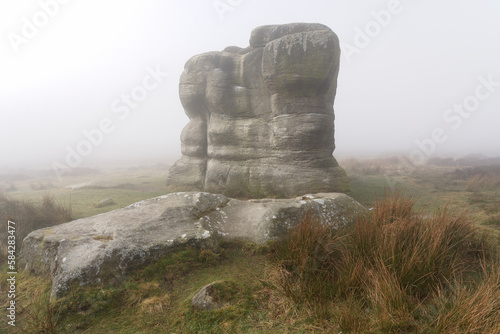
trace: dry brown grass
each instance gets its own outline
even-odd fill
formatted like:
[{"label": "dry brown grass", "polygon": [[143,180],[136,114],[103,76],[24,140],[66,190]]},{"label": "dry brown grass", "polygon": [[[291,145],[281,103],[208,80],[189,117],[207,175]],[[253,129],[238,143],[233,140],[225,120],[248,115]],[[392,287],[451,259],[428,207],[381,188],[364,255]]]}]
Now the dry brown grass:
[{"label": "dry brown grass", "polygon": [[478,333],[493,334],[500,333],[500,266],[493,266],[491,269],[485,269],[484,273],[485,279],[476,286],[469,286],[463,283],[456,283],[456,287],[453,291],[451,295],[447,295],[441,290],[437,293],[435,299],[436,309],[440,310],[438,315],[432,326],[436,333],[448,333],[452,334],[467,333]]},{"label": "dry brown grass", "polygon": [[334,280],[338,271],[337,264],[334,260],[335,256],[342,257],[342,254],[336,254],[335,243],[337,239],[328,226],[323,224],[312,215],[307,215],[296,228],[292,230],[288,237],[276,244],[276,252],[279,259],[279,266],[277,269],[282,280],[280,280],[280,286],[285,294],[298,303],[306,299],[313,302],[331,298],[332,292],[325,286],[324,282],[328,282]]},{"label": "dry brown grass", "polygon": [[[426,310],[429,301],[446,292],[454,291],[457,285],[449,282],[470,282],[474,274],[481,271],[481,263],[491,262],[495,257],[495,248],[488,244],[478,228],[464,215],[454,215],[445,209],[437,212],[433,217],[425,218],[413,210],[413,202],[396,193],[395,197],[387,196],[376,204],[374,209],[369,215],[359,218],[353,226],[339,231],[333,231],[312,216],[306,216],[297,227],[275,246],[275,279],[278,290],[299,305],[316,310],[316,316],[325,319],[335,319],[344,331],[364,331],[371,330],[392,333],[423,331],[422,317],[435,328],[442,327],[446,319],[444,315],[436,320]],[[485,311],[483,319],[492,327],[499,313],[493,306],[493,313]],[[491,274],[481,284],[491,289]],[[485,304],[467,300],[480,310]],[[480,284],[475,294],[480,294],[483,288]],[[444,306],[440,304],[438,313],[442,314]],[[458,288],[456,294],[464,293]]]},{"label": "dry brown grass", "polygon": [[140,310],[143,312],[151,314],[161,314],[165,312],[167,312],[171,300],[169,295],[165,294],[163,297],[155,296],[148,298],[144,300],[140,303]]}]

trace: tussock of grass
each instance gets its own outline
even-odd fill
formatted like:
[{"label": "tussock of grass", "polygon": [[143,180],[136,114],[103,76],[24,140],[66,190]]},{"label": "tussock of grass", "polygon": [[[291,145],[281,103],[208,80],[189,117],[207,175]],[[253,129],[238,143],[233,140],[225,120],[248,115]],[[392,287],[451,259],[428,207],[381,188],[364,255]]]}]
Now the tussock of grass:
[{"label": "tussock of grass", "polygon": [[490,225],[500,227],[500,213],[497,213],[497,214],[490,216],[487,220],[482,223],[485,225]]},{"label": "tussock of grass", "polygon": [[489,269],[485,269],[484,280],[476,286],[470,286],[461,282],[456,284],[453,290],[447,294],[442,291],[438,291],[433,301],[435,310],[437,310],[437,316],[432,326],[436,333],[490,333],[488,334],[500,333],[500,267],[497,266]]},{"label": "tussock of grass", "polygon": [[[7,224],[3,222],[10,220],[15,222],[16,247],[18,254],[21,247],[22,240],[32,231],[38,229],[60,224],[72,220],[72,214],[70,209],[55,203],[54,197],[48,194],[44,195],[40,204],[36,204],[27,200],[17,200],[0,193],[0,218],[2,222],[2,227],[6,233],[0,233],[0,244],[2,251],[2,255],[6,252],[7,232]],[[2,260],[6,259],[8,257],[2,256]]]},{"label": "tussock of grass", "polygon": [[[16,318],[15,327],[8,325],[6,320],[0,323],[0,333],[60,333],[57,329],[60,325],[61,315],[64,306],[59,301],[50,301],[50,283],[40,277],[32,276],[27,273],[21,272],[16,275]],[[6,291],[0,298],[0,308],[5,310],[11,301],[7,298],[7,288],[5,284],[6,280],[9,276],[6,269],[0,273],[0,291]]]},{"label": "tussock of grass", "polygon": [[500,186],[500,173],[491,173],[482,172],[475,174],[468,179],[466,185],[466,190],[470,192],[478,192],[486,190],[494,190]]},{"label": "tussock of grass", "polygon": [[[422,328],[421,321],[429,300],[433,300],[440,294],[451,291],[460,292],[452,282],[471,280],[481,269],[481,263],[493,261],[495,249],[487,243],[477,227],[469,221],[466,215],[453,215],[445,208],[428,219],[414,212],[412,201],[397,194],[392,197],[387,196],[376,204],[373,211],[369,215],[359,218],[353,226],[339,231],[333,231],[313,217],[308,216],[282,240],[275,246],[276,279],[278,289],[296,303],[312,309],[319,309],[330,318],[338,319],[341,329],[348,331],[364,327],[366,331],[370,328],[385,332],[398,332],[415,331]],[[484,318],[490,325],[497,318],[498,310],[494,309],[492,316]],[[493,292],[493,297],[500,299],[498,289]],[[356,310],[338,305],[356,305]],[[443,321],[435,320],[433,329]],[[337,306],[331,307],[334,302]],[[428,318],[423,322],[432,320]]]},{"label": "tussock of grass", "polygon": [[27,315],[24,319],[23,330],[28,333],[55,333],[59,321],[62,308],[62,304],[54,301],[50,301],[50,290],[46,288],[46,291],[34,299],[26,306],[21,308],[21,311]]},{"label": "tussock of grass", "polygon": [[170,295],[166,294],[162,296],[155,296],[148,298],[144,300],[140,303],[140,310],[143,312],[151,314],[161,314],[167,311],[169,306],[170,306]]},{"label": "tussock of grass", "polygon": [[[322,225],[320,221],[312,216],[307,216],[292,232],[289,238],[285,238],[275,246],[275,252],[279,258],[280,264],[279,270],[283,279],[281,286],[286,295],[293,299],[296,302],[301,302],[305,298],[308,300],[314,300],[320,298],[328,298],[335,293],[334,286],[330,287],[325,286],[324,282],[333,280],[338,270],[335,267],[337,263],[331,260],[335,257],[335,250],[334,246],[335,238],[327,225]],[[286,284],[289,282],[294,282],[291,284]]]}]

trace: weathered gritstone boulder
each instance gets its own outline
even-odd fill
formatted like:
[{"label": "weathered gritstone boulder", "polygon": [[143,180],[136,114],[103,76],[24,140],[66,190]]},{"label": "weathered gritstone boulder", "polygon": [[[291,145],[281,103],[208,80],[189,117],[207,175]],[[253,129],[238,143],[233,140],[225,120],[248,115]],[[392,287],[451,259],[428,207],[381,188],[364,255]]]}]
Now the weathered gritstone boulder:
[{"label": "weathered gritstone boulder", "polygon": [[219,282],[214,282],[202,288],[192,299],[193,308],[201,310],[207,310],[216,309],[220,308],[224,306],[224,304],[217,301],[212,290],[213,286]]},{"label": "weathered gritstone boulder", "polygon": [[340,50],[338,38],[328,27],[320,24],[295,23],[284,25],[263,26],[253,30],[248,48],[229,47],[221,52],[210,52],[192,57],[186,64],[180,80],[180,99],[190,120],[181,134],[182,157],[169,171],[166,183],[172,191],[201,190],[237,197],[253,198],[297,196],[304,193],[327,192],[347,192],[349,187],[345,173],[338,165],[332,154],[335,148],[333,103],[336,91],[339,66]]},{"label": "weathered gritstone boulder", "polygon": [[24,239],[21,260],[21,266],[32,273],[44,275],[52,280],[52,296],[60,297],[66,294],[72,283],[83,285],[115,283],[121,281],[134,269],[140,268],[152,261],[176,249],[190,245],[205,248],[215,247],[218,241],[224,239],[240,239],[260,243],[283,235],[307,213],[313,213],[324,222],[335,228],[350,223],[358,214],[366,212],[362,206],[347,195],[338,193],[307,195],[292,199],[265,199],[245,201],[228,198],[222,195],[196,192],[170,194],[139,202],[122,209],[32,232]]},{"label": "weathered gritstone boulder", "polygon": [[201,310],[208,310],[219,309],[231,305],[231,300],[237,296],[239,288],[237,283],[232,281],[215,281],[202,288],[192,299],[192,304],[194,309]]}]

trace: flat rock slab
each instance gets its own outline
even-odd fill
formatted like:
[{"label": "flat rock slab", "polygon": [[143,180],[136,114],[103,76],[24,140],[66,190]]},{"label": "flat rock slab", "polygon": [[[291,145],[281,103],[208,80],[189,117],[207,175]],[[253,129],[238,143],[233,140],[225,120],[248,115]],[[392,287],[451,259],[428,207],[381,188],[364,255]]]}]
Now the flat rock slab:
[{"label": "flat rock slab", "polygon": [[138,202],[125,208],[51,227],[34,231],[24,238],[21,259],[21,264],[25,270],[48,277],[52,280],[52,297],[60,297],[66,294],[71,284],[89,285],[102,283],[106,284],[119,282],[131,272],[176,249],[190,245],[207,248],[215,247],[219,240],[245,240],[260,243],[282,236],[307,213],[313,213],[333,228],[337,228],[353,221],[358,214],[364,213],[366,209],[347,195],[338,193],[306,195],[293,199],[265,199],[244,201],[229,198],[222,195],[200,192],[183,192],[170,194]]}]

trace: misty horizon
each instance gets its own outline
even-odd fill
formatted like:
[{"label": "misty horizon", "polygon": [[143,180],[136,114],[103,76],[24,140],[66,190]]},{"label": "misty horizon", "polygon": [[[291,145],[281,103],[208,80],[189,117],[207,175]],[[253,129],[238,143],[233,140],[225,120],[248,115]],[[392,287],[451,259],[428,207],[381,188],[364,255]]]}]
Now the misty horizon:
[{"label": "misty horizon", "polygon": [[0,51],[0,109],[4,118],[0,125],[0,169],[32,168],[41,169],[92,167],[114,165],[172,163],[180,157],[180,133],[188,121],[178,97],[179,77],[187,60],[197,54],[224,49],[228,45],[247,46],[251,31],[261,25],[297,22],[316,22],[328,26],[339,36],[342,53],[335,105],[335,157],[374,157],[382,155],[404,155],[417,162],[433,156],[458,157],[474,154],[492,157],[500,156],[500,44],[500,4],[492,0],[432,3],[428,1],[360,1],[355,4],[338,1],[326,4],[322,1],[277,1],[272,3],[261,1],[206,1],[194,6],[180,0],[167,3],[151,0],[139,3],[130,1],[84,2],[41,0],[0,5],[1,36]]}]

